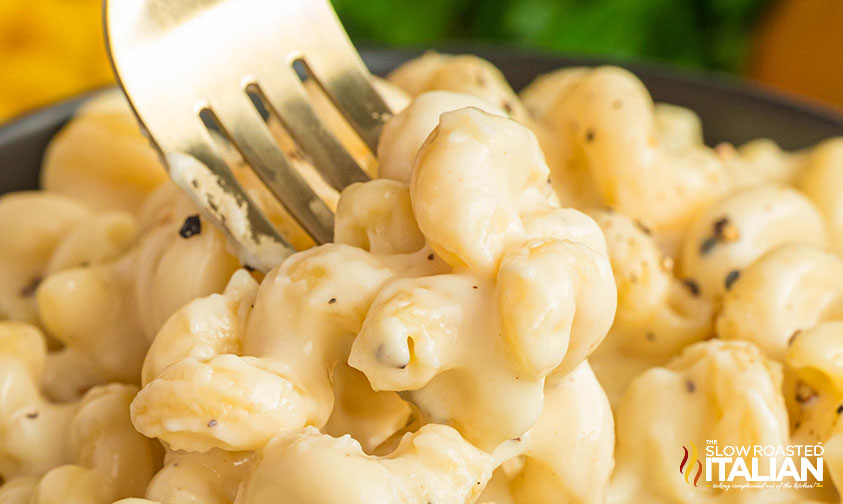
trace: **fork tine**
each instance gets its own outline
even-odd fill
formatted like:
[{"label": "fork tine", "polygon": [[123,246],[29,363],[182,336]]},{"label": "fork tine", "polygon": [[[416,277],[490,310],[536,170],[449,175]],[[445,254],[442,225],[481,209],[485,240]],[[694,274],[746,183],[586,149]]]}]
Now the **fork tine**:
[{"label": "fork tine", "polygon": [[322,58],[307,60],[315,79],[372,151],[376,152],[381,129],[384,121],[391,116],[392,112],[367,77],[367,72],[355,51],[339,51],[327,59]]},{"label": "fork tine", "polygon": [[376,152],[379,137],[383,122],[393,113],[370,81],[369,73],[329,2],[324,0],[308,3],[308,8],[302,13],[310,18],[301,20],[314,26],[317,33],[303,49],[304,60],[311,74],[372,151]]},{"label": "fork tine", "polygon": [[[213,147],[202,143],[195,143],[184,152],[171,152],[165,156],[169,170],[174,182],[181,188],[212,222],[217,228],[222,230],[239,249],[241,259],[249,260],[245,264],[265,272],[278,265],[295,250],[258,208],[233,175],[223,159],[218,155]],[[232,213],[225,198],[232,198],[245,222],[236,218],[238,215]],[[215,187],[208,189],[215,185],[224,192],[220,195]]]},{"label": "fork tine", "polygon": [[265,73],[260,76],[260,81],[252,89],[259,94],[270,110],[280,121],[301,149],[312,159],[314,164],[326,181],[339,191],[353,183],[367,181],[369,178],[334,135],[324,125],[315,112],[299,79],[289,66],[277,72]]},{"label": "fork tine", "polygon": [[244,91],[227,99],[221,98],[211,102],[210,109],[224,133],[275,196],[279,199],[287,210],[314,239],[318,243],[327,243],[333,240],[333,215],[331,211],[312,189],[289,161],[272,136],[259,113]]}]

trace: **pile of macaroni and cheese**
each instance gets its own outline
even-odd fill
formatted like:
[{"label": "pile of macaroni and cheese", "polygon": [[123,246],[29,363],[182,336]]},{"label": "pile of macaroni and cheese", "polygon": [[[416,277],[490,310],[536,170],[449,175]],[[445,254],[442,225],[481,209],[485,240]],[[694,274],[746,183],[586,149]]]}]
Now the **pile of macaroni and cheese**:
[{"label": "pile of macaroni and cheese", "polygon": [[[315,247],[247,169],[238,168],[242,183],[299,250],[265,274],[239,261],[224,237],[169,180],[122,97],[111,92],[89,102],[49,146],[42,174],[43,190],[3,195],[0,206],[0,504],[276,504],[404,503],[441,504],[841,502],[834,485],[843,485],[843,291],[843,139],[832,139],[800,152],[784,152],[769,140],[705,147],[698,118],[690,110],[653,102],[640,80],[619,67],[571,68],[542,76],[516,96],[497,69],[477,57],[428,54],[405,64],[376,84],[397,113],[385,125],[376,155],[343,139],[374,178],[336,194],[323,182],[319,192],[336,214],[334,243]],[[822,446],[824,464],[806,485],[723,487],[750,479],[714,473],[699,480],[704,448],[713,441],[721,446]],[[317,184],[307,156],[293,152],[297,165]]]}]

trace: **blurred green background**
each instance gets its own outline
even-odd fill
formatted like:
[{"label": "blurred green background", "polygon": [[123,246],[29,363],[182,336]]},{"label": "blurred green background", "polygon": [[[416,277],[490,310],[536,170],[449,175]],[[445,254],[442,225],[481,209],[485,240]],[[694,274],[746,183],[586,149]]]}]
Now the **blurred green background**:
[{"label": "blurred green background", "polygon": [[487,42],[541,50],[625,58],[662,60],[684,65],[740,71],[745,67],[752,33],[764,10],[771,4],[771,0],[420,0],[333,0],[334,6],[352,38],[357,42],[390,45],[424,46],[452,42]]}]

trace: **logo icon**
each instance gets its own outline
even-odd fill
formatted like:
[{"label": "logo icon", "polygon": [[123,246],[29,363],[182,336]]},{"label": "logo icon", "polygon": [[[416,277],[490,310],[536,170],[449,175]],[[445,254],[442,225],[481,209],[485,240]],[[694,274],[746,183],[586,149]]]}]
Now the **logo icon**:
[{"label": "logo icon", "polygon": [[693,480],[693,484],[696,488],[699,480],[702,474],[702,466],[701,462],[698,458],[698,450],[694,443],[690,442],[690,447],[691,445],[690,458],[688,448],[683,445],[684,455],[679,467],[680,471],[680,474],[684,474],[685,483],[691,484],[690,477],[693,472],[694,467],[696,464],[696,474]]}]

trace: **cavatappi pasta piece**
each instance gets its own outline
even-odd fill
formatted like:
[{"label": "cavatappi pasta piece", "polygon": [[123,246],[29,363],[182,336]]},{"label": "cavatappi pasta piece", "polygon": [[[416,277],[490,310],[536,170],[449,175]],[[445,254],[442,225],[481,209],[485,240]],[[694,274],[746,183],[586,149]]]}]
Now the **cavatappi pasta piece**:
[{"label": "cavatappi pasta piece", "polygon": [[740,278],[724,297],[722,308],[716,320],[716,331],[721,338],[752,341],[769,356],[783,363],[790,339],[796,331],[810,328],[824,320],[843,319],[843,260],[830,252],[809,246],[791,244],[778,247],[762,256],[743,271]]},{"label": "cavatappi pasta piece", "polygon": [[63,196],[44,192],[22,192],[0,196],[0,234],[3,238],[3,245],[0,249],[0,289],[0,319],[8,318],[34,323],[38,319],[35,294],[55,250],[76,225],[90,216],[91,212],[82,204]]},{"label": "cavatappi pasta piece", "polygon": [[[318,410],[313,412],[314,425],[321,426],[327,421],[332,409],[334,396],[328,371],[338,363],[346,361],[355,334],[359,332],[371,304],[385,283],[396,275],[396,269],[388,265],[383,259],[356,248],[335,244],[325,246],[298,254],[289,259],[262,282],[254,308],[250,317],[243,345],[245,354],[262,356],[283,364],[289,374],[318,403]],[[415,262],[421,269],[420,274],[437,272],[434,261],[418,261],[427,255],[425,250],[407,263]]]},{"label": "cavatappi pasta piece", "polygon": [[50,396],[63,400],[74,400],[92,385],[115,381],[138,384],[142,362],[149,343],[141,330],[135,299],[132,295],[134,268],[135,264],[130,256],[110,264],[71,269],[50,275],[42,283],[37,293],[38,307],[44,327],[55,338],[63,344],[63,348],[49,355],[45,385]]},{"label": "cavatappi pasta piece", "polygon": [[167,175],[148,139],[140,133],[136,119],[122,93],[115,91],[98,95],[80,109],[75,118],[54,138],[46,152],[41,180],[44,188],[48,191],[61,193],[84,202],[95,210],[137,210],[148,195],[167,179]]},{"label": "cavatappi pasta piece", "polygon": [[553,374],[561,376],[571,371],[590,355],[602,341],[611,325],[616,303],[616,292],[610,264],[603,255],[597,254],[590,247],[572,241],[550,238],[531,240],[509,252],[504,258],[498,273],[495,293],[502,335],[518,364],[518,370],[534,378]]},{"label": "cavatappi pasta piece", "polygon": [[392,436],[403,429],[411,422],[412,410],[410,405],[393,392],[375,392],[364,374],[344,363],[339,363],[333,370],[332,381],[335,398],[331,416],[321,430],[323,433],[336,437],[348,434],[360,443],[364,452],[372,454]]},{"label": "cavatappi pasta piece", "polygon": [[88,257],[82,264],[50,274],[41,283],[36,295],[40,317],[49,334],[64,344],[64,348],[50,355],[44,384],[50,397],[72,401],[92,385],[116,381],[139,384],[140,368],[150,341],[169,315],[192,299],[221,291],[231,274],[240,265],[228,251],[222,234],[190,210],[183,197],[164,188],[148,201],[138,220],[141,234],[128,251],[115,259],[98,263],[94,253],[86,250],[84,238],[113,241],[111,248],[116,250],[130,230],[122,217],[109,218],[107,213],[82,223],[56,251],[56,266],[63,266],[67,258]]},{"label": "cavatappi pasta piece", "polygon": [[543,410],[535,424],[523,435],[500,446],[494,454],[497,461],[507,460],[514,456],[521,457],[524,466],[510,475],[509,488],[516,504],[586,503],[602,504],[614,464],[614,422],[607,398],[587,362],[582,362],[576,369],[558,381],[550,380],[544,390],[545,398]]},{"label": "cavatappi pasta piece", "polygon": [[772,183],[790,185],[794,183],[798,174],[800,161],[803,156],[783,151],[776,143],[768,139],[758,139],[749,142],[737,148],[730,144],[720,144],[714,148],[719,157],[729,168],[736,187],[743,188]]},{"label": "cavatappi pasta piece", "polygon": [[684,107],[663,103],[655,103],[653,111],[656,126],[661,143],[666,150],[672,152],[685,152],[704,147],[701,118],[693,111]]},{"label": "cavatappi pasta piece", "polygon": [[769,250],[786,243],[799,243],[823,247],[828,244],[828,232],[822,216],[810,200],[796,190],[781,186],[764,185],[758,187],[735,192],[713,205],[694,221],[683,240],[679,266],[682,275],[697,282],[703,295],[717,300],[730,290],[741,275],[741,270]]},{"label": "cavatappi pasta piece", "polygon": [[[388,260],[348,246],[332,244],[295,254],[263,279],[245,330],[239,338],[240,355],[224,354],[207,358],[216,345],[203,346],[203,360],[188,357],[168,366],[146,385],[133,403],[132,416],[138,430],[147,435],[160,438],[176,449],[202,451],[215,447],[231,450],[256,450],[281,430],[313,425],[321,427],[327,422],[333,408],[334,394],[331,381],[331,370],[346,359],[354,334],[358,331],[369,305],[382,284],[399,270],[411,274],[416,270],[420,274],[437,272],[436,263],[417,257],[398,257],[393,268],[385,264]],[[176,315],[172,333],[165,340],[177,340],[179,331],[186,327],[178,319],[192,315],[190,305]],[[225,347],[235,348],[236,332],[221,337]],[[233,311],[221,321],[223,325],[232,324]],[[237,326],[243,323],[244,314],[239,312]],[[193,315],[203,318],[200,310]]]},{"label": "cavatappi pasta piece", "polygon": [[540,76],[520,93],[520,98],[527,109],[532,120],[530,124],[531,128],[536,135],[551,171],[551,180],[553,188],[563,205],[579,208],[586,208],[600,205],[602,201],[588,168],[583,159],[572,154],[577,147],[569,142],[560,142],[558,133],[548,117],[558,96],[565,94],[570,86],[578,82],[588,69],[580,67],[571,67]]},{"label": "cavatappi pasta piece", "polygon": [[127,251],[137,236],[138,226],[134,216],[126,212],[118,211],[98,214],[83,220],[72,228],[54,251],[45,269],[45,276],[57,272],[68,269],[109,262],[116,259]]},{"label": "cavatappi pasta piece", "polygon": [[408,187],[400,182],[384,179],[377,179],[369,182],[352,184],[343,191],[335,218],[334,242],[354,246],[379,255],[407,254],[419,251],[425,244],[425,240],[415,221]]},{"label": "cavatappi pasta piece", "polygon": [[794,430],[793,437],[796,442],[807,444],[815,444],[829,439],[833,428],[839,421],[841,414],[840,406],[843,402],[843,363],[841,363],[841,349],[843,349],[843,316],[840,320],[820,323],[813,327],[799,331],[792,338],[788,347],[786,359],[787,369],[793,376],[785,382],[785,396],[791,415],[791,423]]},{"label": "cavatappi pasta piece", "polygon": [[690,279],[682,281],[674,276],[673,259],[662,252],[650,230],[641,223],[612,210],[595,210],[590,213],[605,233],[612,268],[618,293],[618,309],[612,327],[605,340],[591,358],[592,365],[612,404],[616,405],[631,379],[648,367],[664,364],[687,346],[712,334],[713,313],[710,302],[700,295],[696,282]]},{"label": "cavatappi pasta piece", "polygon": [[420,229],[436,253],[454,268],[466,268],[482,276],[492,277],[496,272],[502,255],[507,248],[523,242],[526,237],[520,215],[548,208],[547,176],[549,172],[535,137],[527,128],[507,118],[491,115],[473,107],[442,114],[439,125],[430,136],[417,157],[410,187],[413,209]]},{"label": "cavatappi pasta piece", "polygon": [[472,55],[461,55],[455,56],[429,52],[400,66],[387,76],[388,80],[414,97],[428,91],[438,90],[469,94],[482,99],[491,105],[504,111],[516,120],[526,123],[530,120],[527,112],[501,72],[489,62]]},{"label": "cavatappi pasta piece", "polygon": [[[532,133],[517,122],[469,108],[446,113],[418,157],[411,186],[411,201],[422,232],[439,255],[459,272],[451,275],[394,281],[380,293],[352,347],[349,364],[365,373],[376,390],[408,391],[408,395],[422,413],[425,421],[453,424],[468,440],[488,449],[523,432],[534,422],[541,409],[541,393],[544,377],[551,373],[563,374],[573,369],[599,344],[611,323],[615,302],[615,289],[602,235],[592,219],[576,211],[554,208],[547,193],[547,169]],[[512,404],[501,408],[501,397],[511,398]],[[496,316],[488,316],[489,306],[497,306]],[[497,415],[502,419],[494,424],[487,419]],[[471,192],[479,197],[464,198]]]},{"label": "cavatappi pasta piece", "polygon": [[20,477],[0,484],[0,501],[4,504],[30,504],[30,498],[38,482],[38,477]]},{"label": "cavatappi pasta piece", "polygon": [[509,486],[509,478],[502,468],[499,468],[494,471],[491,479],[490,479],[483,492],[478,498],[476,502],[479,504],[518,504],[512,497]]},{"label": "cavatappi pasta piece", "polygon": [[[29,474],[40,479],[24,487],[12,482],[18,494],[30,493],[27,502],[31,504],[57,504],[71,502],[90,504],[108,504],[117,499],[133,495],[142,495],[158,464],[159,450],[154,444],[134,430],[128,417],[128,405],[138,390],[134,387],[116,384],[93,388],[77,403],[54,405],[43,399],[38,391],[36,377],[22,375],[20,368],[5,354],[2,358],[2,389],[15,391],[3,395],[0,413],[0,430],[3,434],[3,478],[9,477],[8,473]],[[32,338],[20,330],[15,336]]]},{"label": "cavatappi pasta piece", "polygon": [[[782,373],[780,364],[768,359],[751,343],[739,341],[723,341],[714,339],[689,346],[667,366],[649,369],[631,383],[615,415],[617,430],[616,467],[609,490],[609,501],[618,503],[713,502],[722,496],[722,491],[686,483],[685,475],[677,469],[682,458],[683,446],[692,454],[695,446],[703,455],[707,440],[715,440],[722,445],[761,445],[786,446],[789,440],[787,414],[781,393]],[[701,467],[690,461],[689,477],[694,478]],[[759,466],[764,467],[767,462],[761,459]],[[741,490],[742,495],[755,490]]]},{"label": "cavatappi pasta piece", "polygon": [[493,306],[493,285],[466,273],[400,280],[391,283],[379,293],[354,344],[348,360],[350,365],[364,372],[375,390],[405,391],[410,399],[422,412],[424,421],[451,425],[460,431],[468,441],[490,451],[501,442],[522,434],[534,423],[541,411],[543,377],[520,376],[512,368],[515,362],[499,331],[497,320],[484,309]]},{"label": "cavatappi pasta piece", "polygon": [[[597,346],[611,323],[606,310],[614,305],[614,287],[607,261],[594,261],[594,251],[581,244],[551,239],[536,239],[515,250],[504,259],[496,284],[466,273],[393,281],[378,294],[352,347],[349,364],[365,373],[376,390],[405,391],[427,421],[455,426],[471,442],[486,449],[522,434],[535,422],[541,410],[544,379],[550,372],[561,376],[574,368]],[[489,307],[497,306],[496,316],[490,316]]]},{"label": "cavatappi pasta piece", "polygon": [[837,421],[834,425],[830,436],[824,443],[824,452],[823,457],[825,465],[834,485],[838,489],[843,488],[843,422]]},{"label": "cavatappi pasta piece", "polygon": [[150,343],[166,320],[177,310],[194,299],[222,291],[233,273],[240,267],[239,261],[231,252],[222,233],[212,224],[199,215],[186,197],[169,184],[164,190],[163,202],[148,201],[149,208],[144,208],[144,217],[152,220],[136,246],[137,256],[133,271],[134,281],[134,293],[142,329],[147,339]]},{"label": "cavatappi pasta piece", "polygon": [[153,444],[133,429],[127,415],[128,404],[137,389],[121,385],[111,385],[91,390],[81,402],[80,408],[69,429],[70,441],[74,448],[74,464],[57,467],[46,473],[35,488],[30,499],[30,504],[60,504],[69,502],[91,504],[107,504],[131,495],[142,495],[158,464],[158,451]]},{"label": "cavatappi pasta piece", "polygon": [[407,184],[409,183],[417,154],[427,138],[439,123],[440,117],[443,113],[467,107],[475,107],[488,113],[503,116],[508,115],[504,110],[476,96],[448,91],[429,91],[420,94],[413,99],[410,105],[384,125],[378,146],[378,176]]},{"label": "cavatappi pasta piece", "polygon": [[454,429],[439,425],[426,425],[414,433],[405,435],[396,449],[386,457],[367,456],[352,437],[332,438],[313,428],[276,438],[266,448],[236,499],[236,504],[268,504],[278,502],[294,502],[302,504],[369,503],[468,504],[474,502],[491,476],[494,459],[462,439]]},{"label": "cavatappi pasta piece", "polygon": [[557,79],[548,76],[538,83],[539,89],[524,91],[524,95],[550,104],[551,109],[544,113],[542,122],[551,132],[562,151],[549,156],[552,169],[551,179],[564,202],[567,192],[565,185],[572,184],[583,192],[589,193],[589,184],[593,183],[602,204],[615,206],[625,214],[642,220],[659,232],[677,232],[708,205],[727,190],[730,184],[728,173],[713,152],[701,145],[689,149],[686,142],[677,142],[675,137],[661,138],[651,97],[640,81],[628,71],[613,67],[601,67],[591,70],[568,71]]},{"label": "cavatappi pasta piece", "polygon": [[843,139],[837,138],[820,144],[805,155],[798,186],[814,203],[823,215],[828,226],[832,245],[838,254],[843,254]]},{"label": "cavatappi pasta piece", "polygon": [[41,391],[41,382],[46,360],[46,345],[43,336],[38,329],[25,323],[4,321],[0,323],[0,478],[7,480],[23,476],[40,476],[50,469],[69,462],[72,458],[66,427],[78,410],[78,404],[55,404],[44,398]]},{"label": "cavatappi pasta piece", "polygon": [[208,359],[221,354],[241,354],[241,338],[244,331],[248,312],[257,295],[258,283],[244,270],[238,270],[232,277],[223,293],[196,299],[183,307],[170,317],[158,333],[145,356],[142,372],[142,386],[145,386],[157,377],[169,366],[187,358],[199,360]]},{"label": "cavatappi pasta piece", "polygon": [[315,407],[312,400],[293,384],[282,376],[283,368],[269,360],[225,354],[201,361],[188,358],[167,367],[162,374],[145,386],[131,404],[131,415],[135,428],[146,436],[159,438],[175,449],[194,451],[206,451],[214,446],[233,451],[259,449],[272,437],[283,429],[296,428],[313,422],[312,412]]},{"label": "cavatappi pasta piece", "polygon": [[253,466],[255,455],[250,452],[230,452],[214,449],[204,453],[188,452],[172,452],[167,455],[164,466],[153,478],[146,491],[145,498],[164,504],[233,504],[239,486]]}]

